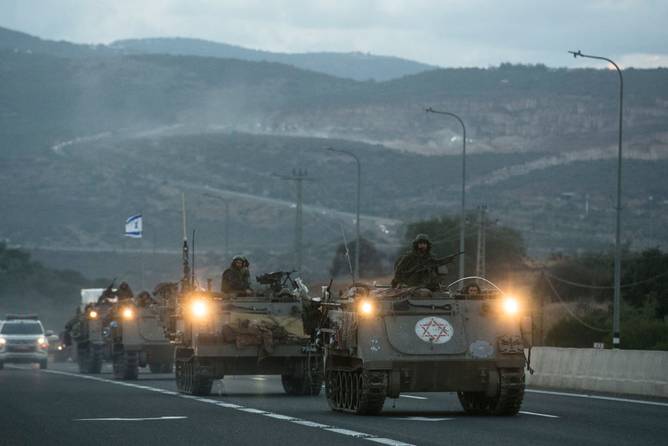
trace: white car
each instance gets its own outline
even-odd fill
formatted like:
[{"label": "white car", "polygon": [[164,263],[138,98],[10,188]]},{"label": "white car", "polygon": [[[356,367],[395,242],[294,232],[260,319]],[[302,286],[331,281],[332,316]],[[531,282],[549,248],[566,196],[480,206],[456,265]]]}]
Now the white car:
[{"label": "white car", "polygon": [[48,365],[48,355],[49,343],[45,335],[43,327],[41,323],[36,315],[8,315],[0,326],[0,369],[2,369],[5,363],[38,363],[42,369],[46,369]]}]

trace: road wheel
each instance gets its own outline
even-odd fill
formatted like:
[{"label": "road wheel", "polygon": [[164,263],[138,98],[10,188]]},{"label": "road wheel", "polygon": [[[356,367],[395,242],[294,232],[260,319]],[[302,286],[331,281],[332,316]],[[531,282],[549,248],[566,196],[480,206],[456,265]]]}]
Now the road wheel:
[{"label": "road wheel", "polygon": [[353,413],[363,415],[378,415],[382,410],[386,396],[387,383],[386,372],[373,372],[357,370],[330,370],[325,373],[325,386],[328,403],[333,410]]},{"label": "road wheel", "polygon": [[525,387],[525,378],[523,369],[499,369],[500,380],[496,395],[492,396],[488,396],[485,392],[458,392],[458,396],[464,410],[468,413],[474,415],[488,415],[507,416],[516,415],[519,411],[523,398]]},{"label": "road wheel", "polygon": [[303,369],[299,375],[287,374],[282,374],[281,379],[284,390],[288,395],[301,396],[316,396],[320,394],[324,378],[322,372],[322,360],[318,357],[305,359],[300,365]]},{"label": "road wheel", "polygon": [[48,365],[48,360],[43,360],[39,362],[40,369],[47,369]]},{"label": "road wheel", "polygon": [[136,380],[138,377],[138,352],[130,352],[123,350],[121,346],[119,351],[114,353],[113,360],[113,375],[115,379],[130,380]]},{"label": "road wheel", "polygon": [[213,379],[205,375],[199,364],[193,357],[187,360],[176,360],[176,367],[175,371],[177,387],[178,392],[201,396],[206,396],[210,394],[213,383]]}]

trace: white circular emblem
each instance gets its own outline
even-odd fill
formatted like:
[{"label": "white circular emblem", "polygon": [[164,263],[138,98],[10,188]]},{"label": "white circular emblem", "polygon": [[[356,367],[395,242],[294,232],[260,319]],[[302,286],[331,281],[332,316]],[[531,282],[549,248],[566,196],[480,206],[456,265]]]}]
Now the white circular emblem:
[{"label": "white circular emblem", "polygon": [[423,341],[434,344],[442,344],[448,342],[452,337],[454,333],[453,327],[447,320],[437,317],[427,317],[418,321],[415,326],[415,334]]}]

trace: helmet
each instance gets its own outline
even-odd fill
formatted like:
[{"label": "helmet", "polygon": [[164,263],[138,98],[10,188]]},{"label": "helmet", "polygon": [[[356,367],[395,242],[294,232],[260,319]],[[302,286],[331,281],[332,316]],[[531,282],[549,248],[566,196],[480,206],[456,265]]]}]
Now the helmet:
[{"label": "helmet", "polygon": [[243,262],[245,261],[245,258],[243,256],[239,255],[235,255],[232,260],[232,262],[234,262],[238,260],[239,260]]},{"label": "helmet", "polygon": [[418,243],[423,242],[427,243],[428,247],[428,250],[431,249],[431,242],[426,234],[421,233],[416,236],[413,242],[413,249],[417,250]]}]

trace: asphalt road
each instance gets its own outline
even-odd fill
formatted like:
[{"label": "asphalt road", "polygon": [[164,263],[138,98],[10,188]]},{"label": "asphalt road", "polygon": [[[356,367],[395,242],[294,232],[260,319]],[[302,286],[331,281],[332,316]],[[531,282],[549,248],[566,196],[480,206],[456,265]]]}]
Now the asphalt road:
[{"label": "asphalt road", "polygon": [[74,445],[85,444],[162,445],[249,445],[266,444],[293,445],[404,444],[427,445],[624,445],[668,444],[668,401],[633,398],[612,398],[602,395],[555,394],[533,389],[526,394],[520,415],[513,417],[482,417],[465,415],[454,394],[438,393],[404,395],[395,401],[389,399],[381,416],[365,417],[331,412],[324,397],[289,397],[284,395],[279,378],[271,376],[248,376],[226,377],[223,382],[214,384],[214,394],[206,399],[177,394],[172,374],[142,373],[137,381],[126,382],[113,380],[108,365],[99,376],[80,375],[73,364],[51,364],[49,370],[7,365],[0,373],[0,445]]}]

